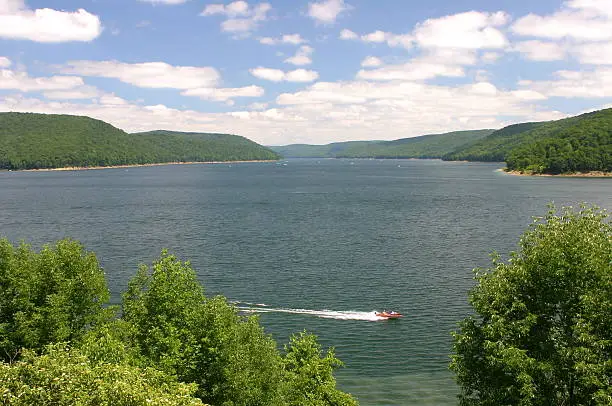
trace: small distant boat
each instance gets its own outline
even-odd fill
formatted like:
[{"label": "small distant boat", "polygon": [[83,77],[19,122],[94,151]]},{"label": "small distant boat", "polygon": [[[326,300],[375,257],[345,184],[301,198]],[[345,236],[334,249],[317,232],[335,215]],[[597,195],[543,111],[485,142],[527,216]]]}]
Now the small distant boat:
[{"label": "small distant boat", "polygon": [[384,311],[380,312],[375,312],[376,316],[385,318],[390,319],[397,319],[403,317],[403,316],[401,313],[393,311]]}]

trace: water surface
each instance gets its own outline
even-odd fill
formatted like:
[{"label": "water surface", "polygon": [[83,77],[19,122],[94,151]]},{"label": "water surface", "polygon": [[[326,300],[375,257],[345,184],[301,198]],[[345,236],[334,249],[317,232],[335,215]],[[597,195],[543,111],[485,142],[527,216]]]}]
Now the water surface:
[{"label": "water surface", "polygon": [[[488,265],[492,250],[505,255],[514,248],[532,216],[545,214],[547,202],[565,205],[587,201],[611,209],[612,179],[517,177],[498,172],[499,164],[455,163],[421,160],[289,160],[287,164],[257,163],[205,165],[184,165],[61,172],[0,172],[0,233],[14,242],[24,239],[36,246],[68,236],[79,240],[97,254],[106,271],[115,302],[140,263],[153,261],[163,247],[191,262],[209,294],[223,294],[243,308],[259,311],[262,324],[280,342],[286,342],[291,333],[306,329],[317,334],[326,346],[332,345],[347,366],[337,374],[341,387],[357,396],[362,405],[453,405],[457,390],[447,369],[451,341],[449,332],[468,314],[467,293],[473,282],[471,268]],[[371,312],[385,308],[395,309],[407,315],[403,320],[379,321]]]}]

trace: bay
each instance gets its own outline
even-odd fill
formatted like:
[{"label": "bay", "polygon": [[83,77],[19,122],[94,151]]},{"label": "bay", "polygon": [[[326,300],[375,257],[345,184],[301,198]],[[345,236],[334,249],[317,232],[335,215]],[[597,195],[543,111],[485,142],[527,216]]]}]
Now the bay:
[{"label": "bay", "polygon": [[[97,255],[105,269],[115,304],[140,263],[151,263],[164,247],[192,264],[209,295],[223,294],[246,311],[258,313],[264,327],[282,344],[291,334],[306,329],[318,335],[325,346],[333,346],[346,365],[337,375],[340,386],[358,397],[362,405],[456,405],[457,388],[448,369],[452,331],[459,320],[468,315],[467,293],[473,285],[472,268],[488,266],[490,252],[497,251],[506,258],[533,217],[545,214],[549,201],[559,206],[589,202],[611,209],[612,183],[610,179],[519,177],[498,172],[499,164],[445,162],[433,160],[325,160],[307,159],[268,163],[157,166],[81,171],[35,172],[0,172],[0,234],[15,242],[25,240],[37,247],[64,237],[76,238]],[[407,317],[393,321],[378,321],[371,312],[386,308],[398,310]]]}]

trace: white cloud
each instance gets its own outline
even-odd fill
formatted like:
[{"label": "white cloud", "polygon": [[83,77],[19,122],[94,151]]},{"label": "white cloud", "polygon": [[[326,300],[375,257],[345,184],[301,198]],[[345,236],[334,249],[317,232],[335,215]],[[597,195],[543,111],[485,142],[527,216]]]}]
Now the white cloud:
[{"label": "white cloud", "polygon": [[0,89],[11,90],[18,90],[24,92],[72,89],[84,85],[82,78],[74,76],[62,76],[40,77],[32,78],[25,72],[16,71],[3,68],[0,72]]},{"label": "white cloud", "polygon": [[43,94],[46,99],[62,100],[94,99],[102,96],[103,92],[93,86],[87,85],[83,85],[71,89],[61,90],[57,90],[45,91]]},{"label": "white cloud", "polygon": [[0,38],[29,40],[38,42],[51,43],[74,41],[90,41],[98,37],[102,31],[102,27],[99,17],[81,8],[74,12],[60,11],[48,8],[32,10],[28,9],[22,0],[0,0]]},{"label": "white cloud", "polygon": [[236,1],[227,5],[221,4],[210,4],[206,6],[201,15],[205,16],[219,14],[225,15],[229,17],[246,16],[249,14],[249,4],[245,1]]},{"label": "white cloud", "polygon": [[346,29],[341,31],[340,38],[346,40],[360,40],[367,43],[384,43],[392,47],[402,47],[409,49],[416,45],[424,49],[441,48],[474,50],[481,49],[503,49],[508,45],[508,41],[503,33],[498,27],[504,26],[508,21],[508,17],[504,12],[489,13],[472,11],[428,20],[416,25],[413,31],[409,33],[399,34],[378,30],[360,36],[352,31]]},{"label": "white cloud", "polygon": [[324,1],[309,3],[308,11],[308,15],[319,23],[329,24],[334,23],[340,14],[345,11],[349,8],[344,2],[344,0],[322,0]]},{"label": "white cloud", "polygon": [[472,11],[433,19],[429,19],[417,25],[412,34],[415,40],[421,47],[428,48],[432,47],[476,49],[495,49],[504,48],[508,43],[507,39],[497,27],[505,25],[509,18],[504,12],[489,13]]},{"label": "white cloud", "polygon": [[0,0],[0,14],[9,14],[17,12],[26,8],[25,5],[24,0]]},{"label": "white cloud", "polygon": [[250,73],[254,76],[258,78],[270,81],[276,82],[280,82],[284,80],[285,76],[285,72],[279,69],[275,69],[260,67],[256,68],[250,69]]},{"label": "white cloud", "polygon": [[361,63],[361,67],[378,67],[382,65],[383,65],[383,61],[380,59],[376,57],[371,56],[367,56]]},{"label": "white cloud", "polygon": [[340,33],[339,38],[343,40],[355,40],[359,38],[359,36],[354,32],[348,29],[343,29]]},{"label": "white cloud", "polygon": [[548,98],[542,94],[538,92],[533,90],[526,89],[524,90],[517,90],[509,92],[511,93],[511,94],[519,99],[529,101],[544,100]]},{"label": "white cloud", "polygon": [[302,38],[300,34],[285,34],[278,38],[269,37],[265,37],[259,38],[259,42],[265,45],[290,44],[293,45],[298,45],[309,42]]},{"label": "white cloud", "polygon": [[612,8],[610,0],[572,0],[564,3],[564,7],[552,15],[544,16],[530,14],[517,20],[511,27],[512,31],[519,35],[553,39],[569,38],[579,41],[599,41],[612,39]]},{"label": "white cloud", "polygon": [[215,87],[221,77],[215,68],[209,67],[175,66],[162,62],[151,62],[130,64],[116,61],[92,61],[82,60],[80,61],[71,61],[58,68],[61,73],[100,77],[115,78],[132,85],[147,88],[165,88],[186,89],[204,87]]},{"label": "white cloud", "polygon": [[360,70],[357,74],[358,79],[381,81],[420,81],[430,79],[437,77],[462,77],[466,75],[463,66],[469,66],[477,64],[477,56],[475,51],[466,49],[457,49],[439,48],[430,50],[418,57],[413,58],[406,63],[402,64],[387,65],[376,69]]},{"label": "white cloud", "polygon": [[318,79],[319,75],[316,71],[310,70],[300,69],[287,72],[285,76],[285,80],[291,82],[312,82]]},{"label": "white cloud", "polygon": [[180,94],[187,96],[195,96],[205,100],[224,101],[239,97],[259,97],[263,96],[265,92],[262,87],[252,85],[238,88],[203,88],[187,89]]},{"label": "white cloud", "polygon": [[284,62],[299,66],[312,64],[311,56],[314,50],[313,48],[307,45],[302,45],[298,50],[294,56],[287,58]]},{"label": "white cloud", "polygon": [[155,4],[175,5],[182,4],[190,0],[139,0],[137,1]]},{"label": "white cloud", "polygon": [[10,59],[6,57],[0,57],[0,68],[6,68],[10,67],[12,63]]},{"label": "white cloud", "polygon": [[413,46],[414,38],[410,35],[398,35],[388,32],[378,30],[371,33],[363,35],[360,37],[362,41],[372,43],[385,43],[389,46],[394,47],[400,46],[409,49]]},{"label": "white cloud", "polygon": [[548,97],[579,98],[589,99],[600,98],[609,98],[612,93],[612,67],[601,67],[590,71],[577,71],[563,70],[555,72],[555,79],[547,81],[535,81],[523,80],[518,84],[525,89],[536,91]]},{"label": "white cloud", "polygon": [[207,5],[200,15],[204,16],[221,15],[225,16],[227,19],[221,23],[221,31],[228,32],[240,35],[248,35],[251,31],[255,30],[260,22],[267,20],[267,14],[272,8],[269,3],[260,3],[254,6],[250,6],[246,1],[235,1],[227,5],[221,4],[211,4]]},{"label": "white cloud", "polygon": [[608,0],[571,0],[567,2],[568,7],[575,9],[582,9],[586,11],[601,15],[606,15],[612,18],[612,3]]},{"label": "white cloud", "polygon": [[484,52],[481,56],[481,60],[486,63],[492,63],[496,61],[503,56],[501,55],[503,54],[496,52]]},{"label": "white cloud", "polygon": [[581,44],[573,48],[572,51],[573,55],[583,64],[601,65],[612,65],[612,41],[610,42],[602,42]]},{"label": "white cloud", "polygon": [[255,77],[266,80],[276,82],[286,81],[291,82],[311,82],[319,78],[317,71],[299,69],[287,72],[277,69],[258,67],[259,68],[250,69],[250,73]]},{"label": "white cloud", "polygon": [[418,81],[440,77],[464,77],[465,73],[462,67],[458,66],[430,63],[422,61],[417,61],[399,65],[389,65],[381,68],[368,70],[360,70],[357,74],[358,79],[382,81]]},{"label": "white cloud", "polygon": [[528,41],[524,41],[516,43],[513,48],[514,50],[519,52],[524,55],[527,59],[535,61],[550,61],[563,60],[567,55],[567,50],[560,44],[554,42],[535,40]]},{"label": "white cloud", "polygon": [[247,107],[252,110],[264,110],[268,108],[268,103],[258,102],[248,105],[250,106]]}]

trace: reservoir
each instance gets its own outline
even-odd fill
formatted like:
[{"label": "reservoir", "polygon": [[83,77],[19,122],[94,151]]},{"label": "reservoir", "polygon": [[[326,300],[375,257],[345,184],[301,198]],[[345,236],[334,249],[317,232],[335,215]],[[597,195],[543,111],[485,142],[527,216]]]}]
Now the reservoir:
[{"label": "reservoir", "polygon": [[[466,296],[473,285],[472,268],[489,266],[492,251],[507,257],[534,216],[544,216],[551,201],[559,207],[587,202],[612,209],[612,178],[517,177],[500,172],[501,164],[445,162],[434,160],[334,160],[300,159],[280,162],[175,165],[80,171],[0,172],[0,234],[17,244],[22,239],[36,247],[69,236],[82,242],[89,251],[95,252],[105,270],[114,303],[119,303],[121,294],[140,263],[151,263],[164,247],[193,266],[208,295],[223,294],[245,313],[258,314],[263,325],[282,347],[290,335],[305,329],[318,335],[325,348],[332,345],[346,366],[336,373],[340,387],[356,396],[362,405],[455,405],[458,390],[448,369],[452,332],[457,322],[471,313]],[[379,320],[372,312],[391,308],[406,315],[401,320]]]}]

